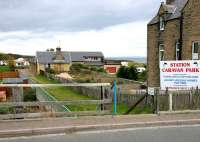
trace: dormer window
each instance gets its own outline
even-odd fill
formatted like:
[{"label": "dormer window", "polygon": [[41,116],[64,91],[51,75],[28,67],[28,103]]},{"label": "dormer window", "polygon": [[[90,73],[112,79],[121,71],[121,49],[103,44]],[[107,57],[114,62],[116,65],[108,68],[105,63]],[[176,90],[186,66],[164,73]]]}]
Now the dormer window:
[{"label": "dormer window", "polygon": [[160,23],[159,27],[160,25],[160,31],[163,31],[165,27],[164,17],[161,16],[159,22],[160,20],[159,25]]}]

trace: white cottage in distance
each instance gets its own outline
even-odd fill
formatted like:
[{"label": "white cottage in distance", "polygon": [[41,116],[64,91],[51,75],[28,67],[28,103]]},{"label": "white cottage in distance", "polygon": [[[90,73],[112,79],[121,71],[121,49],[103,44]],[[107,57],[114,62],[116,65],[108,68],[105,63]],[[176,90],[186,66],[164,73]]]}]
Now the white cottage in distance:
[{"label": "white cottage in distance", "polygon": [[30,66],[30,64],[26,59],[22,58],[19,58],[14,61],[15,62],[15,66],[18,67],[25,67]]}]

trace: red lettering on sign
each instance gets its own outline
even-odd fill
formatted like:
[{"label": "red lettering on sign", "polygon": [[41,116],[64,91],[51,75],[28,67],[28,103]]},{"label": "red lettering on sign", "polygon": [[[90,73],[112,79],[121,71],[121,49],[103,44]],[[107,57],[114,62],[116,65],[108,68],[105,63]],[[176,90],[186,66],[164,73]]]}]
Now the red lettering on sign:
[{"label": "red lettering on sign", "polygon": [[161,70],[163,71],[161,72],[184,72],[183,68],[165,68]]},{"label": "red lettering on sign", "polygon": [[170,67],[190,67],[190,63],[172,63],[171,62]]},{"label": "red lettering on sign", "polygon": [[186,72],[200,72],[200,69],[198,68],[186,68]]}]

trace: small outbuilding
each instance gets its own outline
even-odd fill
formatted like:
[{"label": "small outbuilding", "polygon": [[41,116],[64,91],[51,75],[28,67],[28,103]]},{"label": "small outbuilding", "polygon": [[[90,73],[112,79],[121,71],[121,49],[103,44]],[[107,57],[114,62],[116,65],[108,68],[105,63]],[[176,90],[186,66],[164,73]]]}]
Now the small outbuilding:
[{"label": "small outbuilding", "polygon": [[[11,92],[12,99],[14,102],[18,102],[23,101],[23,90],[25,89],[18,87],[14,87],[10,88],[7,89],[12,90],[8,92]],[[24,83],[23,79],[19,78],[6,78],[2,80],[3,84],[23,84]]]},{"label": "small outbuilding", "polygon": [[107,73],[112,74],[116,74],[122,65],[121,66],[121,61],[117,60],[105,60],[104,65],[104,71],[105,69]]}]

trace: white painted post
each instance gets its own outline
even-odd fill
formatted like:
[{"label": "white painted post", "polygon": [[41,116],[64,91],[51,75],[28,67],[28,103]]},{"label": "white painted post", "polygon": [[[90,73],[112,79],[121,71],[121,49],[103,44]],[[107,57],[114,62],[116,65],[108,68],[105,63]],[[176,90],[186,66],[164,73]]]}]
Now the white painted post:
[{"label": "white painted post", "polygon": [[173,98],[171,97],[173,97],[171,92],[170,94],[169,92],[169,111],[173,111]]}]

